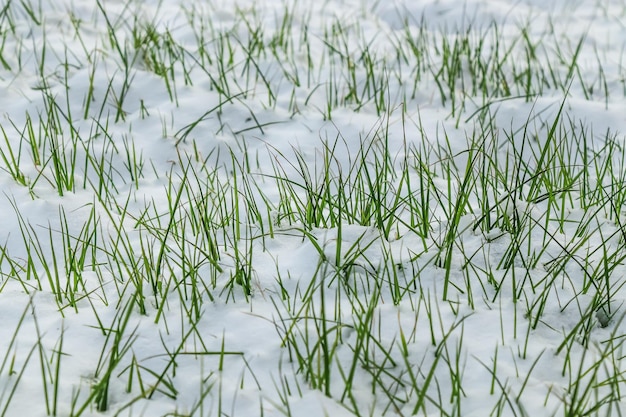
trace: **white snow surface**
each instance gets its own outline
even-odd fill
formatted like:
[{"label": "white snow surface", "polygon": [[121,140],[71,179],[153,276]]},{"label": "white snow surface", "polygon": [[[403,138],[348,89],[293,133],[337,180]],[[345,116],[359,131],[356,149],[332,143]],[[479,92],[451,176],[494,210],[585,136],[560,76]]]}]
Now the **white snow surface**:
[{"label": "white snow surface", "polygon": [[[0,2],[0,45],[4,65],[0,65],[0,148],[16,152],[28,186],[20,185],[2,164],[0,185],[0,416],[181,416],[194,415],[261,416],[444,415],[476,416],[622,415],[626,408],[615,390],[625,390],[622,339],[626,328],[621,319],[625,267],[620,263],[610,270],[612,316],[585,313],[594,300],[583,267],[598,268],[601,246],[610,254],[622,251],[621,220],[606,215],[575,256],[560,272],[548,273],[550,265],[564,257],[563,247],[578,239],[577,227],[588,213],[572,202],[564,228],[550,232],[555,242],[544,246],[540,233],[522,244],[545,249],[533,268],[516,259],[512,268],[496,268],[512,241],[504,230],[476,231],[480,210],[462,212],[448,270],[434,261],[449,225],[442,208],[432,209],[429,237],[423,238],[401,222],[386,234],[373,222],[348,221],[311,227],[284,214],[277,174],[303,185],[301,162],[319,178],[325,146],[335,146],[334,172],[350,170],[363,146],[384,131],[391,162],[399,167],[409,143],[416,147],[447,145],[461,168],[468,162],[467,143],[486,98],[465,92],[465,106],[452,115],[450,99],[443,104],[433,74],[420,81],[414,95],[411,62],[389,77],[389,106],[380,113],[373,102],[337,104],[330,119],[325,112],[333,64],[325,53],[324,34],[336,20],[359,35],[346,34],[346,47],[356,58],[363,41],[378,58],[394,60],[393,39],[427,30],[434,40],[470,32],[480,39],[496,23],[502,44],[520,42],[520,28],[527,26],[529,38],[572,52],[584,34],[575,75],[567,92],[551,86],[527,100],[516,90],[506,99],[489,99],[498,137],[517,132],[510,142],[522,148],[524,125],[534,129],[541,144],[562,103],[564,118],[588,134],[589,150],[603,149],[608,133],[622,144],[626,125],[625,1],[445,0],[408,1],[331,0],[319,2],[281,0],[31,1],[40,25],[35,24],[24,3]],[[189,20],[207,25],[205,47],[216,48],[215,33],[233,33],[247,45],[255,24],[264,29],[261,39],[269,43],[287,12],[295,59],[284,67],[301,75],[300,85],[293,87],[269,51],[244,68],[245,57],[238,48],[230,74],[233,100],[225,100],[210,79],[217,64],[207,63],[208,72],[190,58],[173,66],[176,84],[168,86],[132,40],[133,15],[169,36],[199,61],[197,32]],[[239,217],[229,225],[215,225],[217,265],[208,261],[209,243],[196,253],[194,294],[188,267],[175,259],[182,246],[173,235],[193,227],[179,215],[234,202],[210,186],[213,171],[224,189],[236,185],[262,206],[258,220],[242,196]],[[50,103],[43,91],[61,107],[59,154],[76,156],[74,189],[60,194],[52,173],[52,148],[41,149],[42,163],[36,164],[27,138],[29,121],[40,138]],[[311,352],[312,368],[324,367],[323,348],[331,349],[329,386],[316,387],[299,363],[292,343]],[[511,200],[509,215],[525,212],[545,222],[546,201]],[[172,222],[169,209],[192,172],[207,183],[189,181],[191,189],[210,197],[203,209],[186,188]],[[132,62],[126,79],[120,55],[111,45],[104,9]],[[91,242],[79,271],[68,270],[66,255]],[[307,84],[307,58],[300,35],[306,26],[316,80]],[[91,394],[108,377],[107,406],[99,410]],[[395,303],[393,274],[407,283],[404,296]],[[359,340],[359,326],[368,308],[372,315],[365,340]],[[111,179],[100,186],[95,167],[100,159]],[[552,48],[537,64],[550,60],[566,74],[568,63],[560,65]],[[597,82],[594,94],[585,94],[578,76]],[[142,161],[140,177],[134,179],[129,154]],[[238,272],[251,279],[249,295],[236,279]],[[486,34],[483,54],[489,54],[496,38]],[[575,401],[583,402],[580,414],[566,414]],[[77,283],[74,301],[60,293]],[[450,184],[437,175],[432,180],[442,191]],[[123,116],[116,118],[116,101],[123,95]],[[268,78],[244,75],[255,66]],[[354,363],[355,375],[347,396],[346,382]],[[114,262],[139,265],[134,274]],[[572,387],[592,387],[586,399]],[[533,150],[525,149],[519,158],[533,158]],[[601,63],[605,79],[598,79],[597,62]],[[444,58],[433,50],[433,63]],[[424,392],[424,405],[414,409]],[[360,87],[367,78],[357,73]]]}]

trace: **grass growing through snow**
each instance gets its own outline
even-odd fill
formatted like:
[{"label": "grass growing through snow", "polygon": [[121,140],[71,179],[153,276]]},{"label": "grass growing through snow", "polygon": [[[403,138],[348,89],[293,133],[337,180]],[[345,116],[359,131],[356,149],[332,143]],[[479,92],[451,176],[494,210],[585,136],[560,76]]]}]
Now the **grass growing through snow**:
[{"label": "grass growing through snow", "polygon": [[[607,108],[625,96],[619,89],[621,64],[604,68],[598,48],[587,41],[587,31],[565,42],[559,29],[537,33],[529,19],[510,24],[469,21],[456,28],[433,27],[420,17],[404,19],[400,28],[375,27],[293,1],[276,11],[237,7],[227,14],[213,3],[178,7],[175,24],[167,25],[168,4],[144,10],[139,2],[126,0],[119,9],[99,0],[89,13],[71,7],[61,10],[44,2],[8,1],[0,10],[0,80],[10,83],[26,79],[24,112],[8,110],[1,121],[0,156],[6,213],[15,226],[0,245],[0,298],[23,292],[29,297],[22,314],[2,329],[0,352],[0,417],[19,409],[25,394],[40,414],[81,416],[94,412],[131,416],[159,401],[161,415],[233,415],[242,405],[237,392],[256,393],[255,413],[270,407],[285,415],[296,415],[294,404],[316,389],[350,415],[396,414],[460,416],[487,400],[490,415],[531,415],[539,397],[547,415],[620,415],[624,384],[621,328],[624,266],[624,137],[617,131],[596,132],[590,122],[568,112],[570,98],[602,103]],[[245,309],[251,322],[262,316],[271,332],[242,345],[235,325],[218,323],[228,309]],[[256,343],[280,351],[266,376],[254,364]],[[77,333],[67,322],[93,333],[93,345],[72,352],[69,333]],[[59,321],[44,331],[37,307],[41,301]],[[285,145],[278,140],[301,122],[309,131]],[[347,113],[370,123],[356,131],[345,119]],[[482,330],[491,338],[487,353],[474,341]],[[38,213],[53,213],[46,218],[31,216],[27,208],[47,203]],[[507,103],[516,103],[524,115],[505,115]],[[534,374],[557,362],[558,374]],[[549,337],[555,347],[540,346]]]}]

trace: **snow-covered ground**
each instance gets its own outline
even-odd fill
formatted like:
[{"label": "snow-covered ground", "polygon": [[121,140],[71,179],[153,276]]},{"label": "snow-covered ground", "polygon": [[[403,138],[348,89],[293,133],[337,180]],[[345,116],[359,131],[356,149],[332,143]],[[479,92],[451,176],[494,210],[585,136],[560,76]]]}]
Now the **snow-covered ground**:
[{"label": "snow-covered ground", "polygon": [[0,416],[371,416],[388,415],[495,416],[618,416],[625,412],[624,312],[626,261],[626,127],[626,1],[450,0],[414,1],[306,0],[101,0],[95,1],[3,0],[0,11]]}]

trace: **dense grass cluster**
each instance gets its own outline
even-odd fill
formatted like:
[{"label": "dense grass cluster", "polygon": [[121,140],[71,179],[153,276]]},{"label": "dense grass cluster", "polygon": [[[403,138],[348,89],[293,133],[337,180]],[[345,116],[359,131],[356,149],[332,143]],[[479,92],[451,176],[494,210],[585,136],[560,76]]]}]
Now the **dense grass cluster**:
[{"label": "dense grass cluster", "polygon": [[[622,415],[625,384],[622,326],[626,251],[626,157],[620,128],[598,128],[588,117],[624,107],[626,88],[622,59],[583,29],[573,37],[548,13],[539,30],[532,14],[514,22],[465,18],[458,27],[438,26],[399,7],[395,26],[376,16],[376,7],[363,5],[350,19],[343,14],[351,5],[314,6],[302,1],[221,7],[211,2],[182,3],[96,0],[94,7],[32,0],[8,0],[0,9],[0,86],[16,105],[4,108],[0,128],[0,179],[6,228],[0,236],[0,306],[12,317],[0,334],[0,417],[25,409],[44,415],[141,415],[146,408],[153,415],[300,415],[294,407],[316,389],[328,398],[327,409],[352,415],[551,415]],[[256,345],[280,351],[273,363],[258,368]],[[271,331],[248,345],[239,341],[261,324]],[[94,340],[79,361],[74,340]],[[246,311],[243,330],[226,320]],[[596,5],[599,20],[615,11]]]}]

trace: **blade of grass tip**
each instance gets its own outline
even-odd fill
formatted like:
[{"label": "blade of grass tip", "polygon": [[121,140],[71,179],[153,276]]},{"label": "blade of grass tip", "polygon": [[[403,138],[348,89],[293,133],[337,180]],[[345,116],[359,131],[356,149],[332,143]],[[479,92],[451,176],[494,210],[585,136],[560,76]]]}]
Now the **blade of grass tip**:
[{"label": "blade of grass tip", "polygon": [[[160,373],[148,370],[156,379],[154,383],[150,388],[148,393],[144,398],[151,399],[161,384],[172,384],[167,381],[167,374],[171,368],[176,368],[177,365],[176,360],[180,354],[184,354],[183,351],[187,345],[187,339],[193,334],[199,334],[200,331],[197,327],[197,322],[191,322],[189,330],[183,335],[179,345],[172,351],[166,346],[166,342],[161,334],[160,337],[161,343],[166,353],[164,355],[169,359],[163,369]],[[209,352],[205,351],[201,354],[210,355],[216,355],[221,357],[228,355],[243,356],[244,353],[240,351],[228,351],[224,349],[225,342],[223,339],[222,344],[222,348],[218,351]],[[175,389],[172,385],[170,389]],[[224,366],[222,362],[221,366]]]},{"label": "blade of grass tip", "polygon": [[27,355],[24,361],[24,364],[20,371],[17,375],[13,374],[13,385],[9,393],[4,407],[0,413],[0,417],[4,417],[7,416],[7,412],[11,403],[11,402],[25,371],[30,360],[34,352],[37,347],[36,343],[30,350]]},{"label": "blade of grass tip", "polygon": [[[417,414],[420,409],[425,406],[425,401],[428,397],[427,394],[428,388],[433,379],[438,362],[443,357],[442,352],[446,345],[447,341],[457,327],[463,323],[470,315],[467,315],[462,317],[452,325],[448,331],[444,335],[442,339],[438,344],[435,350],[435,359],[426,377],[421,389],[418,389],[419,394],[414,408],[412,412],[413,415]],[[417,381],[412,373],[412,382],[417,390],[417,388]],[[408,361],[408,357],[404,358],[407,368],[411,366]]]},{"label": "blade of grass tip", "polygon": [[[507,389],[507,381],[503,384],[494,372],[495,372],[495,365],[493,370],[487,365],[480,360],[478,358],[477,360],[487,371],[492,377],[492,386],[494,380],[499,386],[505,401],[508,405],[514,417],[518,416],[515,405],[517,402],[514,404],[509,395],[510,389]],[[526,417],[526,413],[522,416]],[[500,403],[500,401],[497,402]]]},{"label": "blade of grass tip", "polygon": [[31,302],[31,315],[33,318],[33,323],[37,337],[37,341],[36,345],[38,353],[43,387],[45,407],[46,407],[46,414],[50,416],[51,410],[49,386],[48,382],[50,377],[52,385],[58,385],[54,378],[48,364],[48,359],[42,341],[43,336],[41,332],[34,305]]},{"label": "blade of grass tip", "polygon": [[444,239],[445,251],[445,257],[442,264],[445,269],[443,296],[444,301],[448,300],[448,289],[450,281],[452,257],[453,255],[454,241],[457,235],[461,219],[470,200],[470,189],[473,176],[471,175],[475,165],[481,153],[470,148],[464,177],[459,187],[456,201],[454,205],[452,215],[448,229]]},{"label": "blade of grass tip", "polygon": [[10,144],[8,136],[6,132],[2,126],[0,126],[0,129],[2,132],[7,151],[0,149],[0,156],[4,162],[5,166],[5,169],[14,180],[18,183],[24,186],[28,185],[28,180],[20,168],[21,150],[21,141],[16,157],[13,151],[13,148]]},{"label": "blade of grass tip", "polygon": [[4,374],[4,371],[8,361],[9,356],[8,354],[16,343],[18,333],[24,322],[24,320],[27,314],[31,309],[32,304],[34,295],[31,295],[29,301],[24,309],[17,322],[15,329],[6,349],[7,354],[4,358],[0,364],[0,374]]},{"label": "blade of grass tip", "polygon": [[[32,311],[33,305],[34,294],[29,297],[29,300],[17,322],[15,329],[12,335],[6,350],[6,354],[0,365],[0,374],[4,374],[5,367],[9,364],[9,368],[7,374],[12,375],[13,383],[13,387],[6,398],[6,402],[0,413],[0,417],[7,415],[7,411],[10,405],[19,383],[30,359],[38,345],[38,342],[31,348],[25,359],[24,364],[19,374],[15,375],[15,371],[13,369],[15,357],[11,357],[10,353],[11,349],[15,346],[17,350],[17,336],[24,322],[25,317],[29,311]],[[0,400],[5,400],[4,392]],[[10,356],[12,361],[9,361]]]},{"label": "blade of grass tip", "polygon": [[[128,351],[131,349],[134,342],[138,336],[136,334],[138,327],[135,327],[125,340],[123,339],[126,328],[128,326],[135,302],[136,294],[127,299],[126,303],[122,308],[117,310],[116,314],[113,320],[116,324],[112,324],[106,337],[100,357],[94,374],[98,381],[92,388],[88,397],[80,408],[76,412],[72,414],[72,417],[80,417],[94,401],[98,411],[102,412],[108,410],[109,400],[109,396],[110,380],[117,366]],[[110,342],[111,348],[106,352]]]},{"label": "blade of grass tip", "polygon": [[53,379],[54,383],[54,388],[52,402],[52,415],[56,417],[59,403],[59,390],[61,383],[60,373],[61,367],[61,360],[65,354],[63,352],[63,345],[65,328],[62,324],[61,329],[61,333],[59,337],[58,344],[54,351],[56,358],[54,368],[54,375]]},{"label": "blade of grass tip", "polygon": [[[155,268],[156,268],[155,275],[157,278],[161,276],[164,259],[167,247],[168,247],[166,242],[175,224],[175,212],[178,208],[185,188],[184,184],[186,184],[190,165],[187,165],[184,169],[180,187],[177,192],[172,206],[171,207],[172,212],[170,212],[169,220],[163,235],[159,251],[157,256]],[[166,303],[162,302],[160,305],[155,318],[155,323],[158,323],[163,311],[163,309]],[[166,295],[171,284],[172,280],[169,280],[164,293]]]},{"label": "blade of grass tip", "polygon": [[221,100],[219,103],[207,111],[201,116],[193,122],[185,126],[177,131],[174,135],[176,139],[175,145],[178,145],[186,140],[187,137],[198,124],[205,120],[213,113],[218,110],[221,110],[224,105],[232,101],[236,98],[241,97],[245,93],[239,93]]},{"label": "blade of grass tip", "polygon": [[550,147],[556,139],[556,132],[559,125],[571,86],[571,82],[570,82],[558,111],[548,133],[545,144],[543,145],[539,159],[535,167],[535,173],[537,174],[532,176],[529,186],[527,201],[532,202],[536,199],[539,194],[541,182],[544,180],[544,176],[539,174],[544,170],[544,165],[547,164],[546,158],[548,157]]}]

